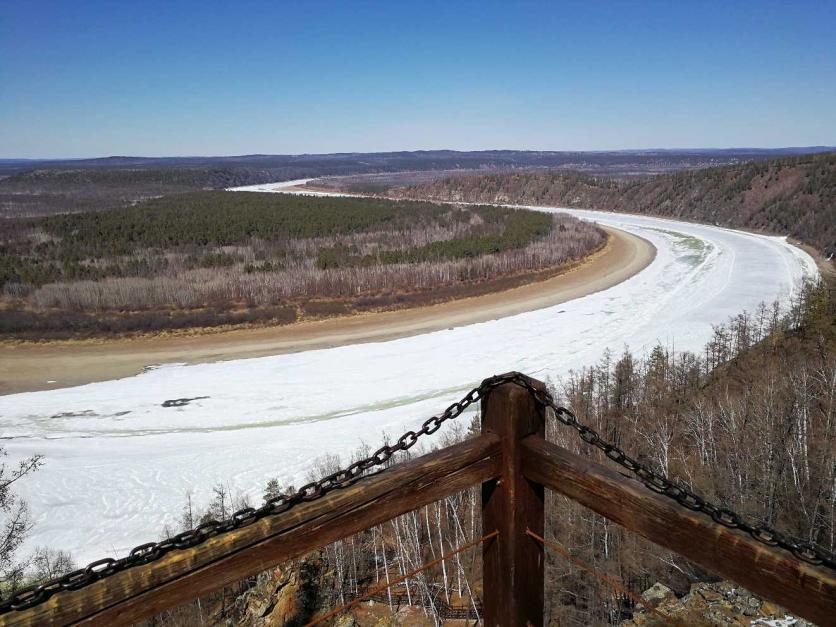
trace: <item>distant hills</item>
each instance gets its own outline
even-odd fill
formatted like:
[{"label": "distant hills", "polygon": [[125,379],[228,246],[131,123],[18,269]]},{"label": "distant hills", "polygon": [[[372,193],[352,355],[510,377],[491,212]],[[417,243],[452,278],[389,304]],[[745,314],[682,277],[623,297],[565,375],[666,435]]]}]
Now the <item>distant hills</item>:
[{"label": "distant hills", "polygon": [[388,195],[458,201],[512,203],[590,208],[623,212],[652,214],[721,225],[789,235],[814,246],[828,255],[836,254],[836,152],[831,152],[678,172],[628,180],[599,177],[559,171],[507,173],[452,177],[424,184],[390,189]]},{"label": "distant hills", "polygon": [[758,149],[626,150],[622,151],[576,152],[496,150],[463,152],[449,150],[295,155],[252,155],[221,157],[171,157],[157,158],[129,156],[65,160],[0,159],[0,217],[33,216],[128,206],[150,198],[200,189],[212,189],[304,178],[355,175],[486,171],[499,172],[539,169],[559,169],[599,176],[626,178],[720,165],[735,164],[791,155],[821,152],[825,147]]},{"label": "distant hills", "polygon": [[330,154],[211,156],[160,157],[118,156],[84,159],[0,159],[0,176],[6,176],[32,169],[52,169],[151,168],[243,169],[253,172],[254,177],[265,174],[276,180],[275,176],[299,178],[330,175],[413,170],[552,167],[571,166],[582,169],[594,166],[621,166],[630,165],[656,168],[679,169],[704,165],[728,163],[836,150],[832,147],[813,146],[770,149],[746,148],[718,149],[676,149],[597,151],[531,151],[509,150],[468,151],[438,150],[365,153],[336,153]]}]

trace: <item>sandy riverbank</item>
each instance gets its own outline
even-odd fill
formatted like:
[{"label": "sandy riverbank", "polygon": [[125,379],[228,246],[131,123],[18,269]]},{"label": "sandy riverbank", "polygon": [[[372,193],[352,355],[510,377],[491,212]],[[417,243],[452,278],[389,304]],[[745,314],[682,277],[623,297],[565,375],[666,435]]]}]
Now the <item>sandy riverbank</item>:
[{"label": "sandy riverbank", "polygon": [[490,320],[555,305],[608,288],[627,279],[645,268],[655,257],[655,248],[647,241],[619,230],[607,229],[611,236],[607,246],[582,264],[556,277],[504,291],[414,309],[364,314],[298,323],[286,326],[241,329],[205,334],[32,343],[0,343],[0,394],[59,388],[131,376],[154,364],[169,363],[197,363],[289,353],[356,343],[382,341]]}]

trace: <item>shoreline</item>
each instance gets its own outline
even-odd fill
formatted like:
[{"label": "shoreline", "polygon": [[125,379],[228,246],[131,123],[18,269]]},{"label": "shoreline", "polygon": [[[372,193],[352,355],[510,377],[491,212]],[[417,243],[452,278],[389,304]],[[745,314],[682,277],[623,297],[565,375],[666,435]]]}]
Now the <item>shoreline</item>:
[{"label": "shoreline", "polygon": [[583,262],[553,277],[501,291],[424,306],[399,310],[367,313],[300,322],[283,326],[237,329],[201,334],[10,344],[0,345],[0,395],[62,388],[136,375],[150,366],[169,363],[202,363],[273,355],[362,343],[386,341],[496,319],[556,305],[609,288],[633,276],[648,266],[655,259],[656,249],[644,239],[620,230],[604,227],[610,236],[608,244]]}]

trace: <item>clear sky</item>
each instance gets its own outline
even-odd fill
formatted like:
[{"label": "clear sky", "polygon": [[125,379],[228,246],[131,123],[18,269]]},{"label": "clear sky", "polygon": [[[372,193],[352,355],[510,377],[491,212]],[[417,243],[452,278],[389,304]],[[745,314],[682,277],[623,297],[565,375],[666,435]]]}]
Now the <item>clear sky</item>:
[{"label": "clear sky", "polygon": [[836,144],[836,0],[757,2],[752,1],[576,2],[409,2],[405,0],[333,2],[164,1],[0,0],[0,157],[63,157],[120,155],[203,155],[431,149],[490,149],[586,150],[662,147],[768,147]]}]

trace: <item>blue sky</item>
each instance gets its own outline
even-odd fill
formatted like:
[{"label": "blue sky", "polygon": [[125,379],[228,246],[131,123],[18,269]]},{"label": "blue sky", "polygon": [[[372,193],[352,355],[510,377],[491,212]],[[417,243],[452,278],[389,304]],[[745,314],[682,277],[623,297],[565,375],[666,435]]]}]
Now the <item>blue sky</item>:
[{"label": "blue sky", "polygon": [[508,2],[339,2],[83,1],[0,0],[0,157],[66,157],[116,155],[202,155],[432,149],[484,149],[593,150],[660,147],[794,146],[836,143],[836,2],[682,2]]}]

